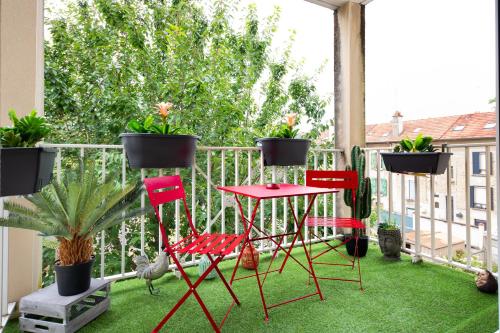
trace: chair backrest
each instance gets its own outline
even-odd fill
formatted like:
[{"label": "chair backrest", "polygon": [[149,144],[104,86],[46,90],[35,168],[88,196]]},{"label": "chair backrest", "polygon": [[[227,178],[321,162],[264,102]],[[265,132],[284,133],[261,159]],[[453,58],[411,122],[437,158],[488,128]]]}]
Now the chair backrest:
[{"label": "chair backrest", "polygon": [[176,175],[174,176],[164,176],[144,179],[144,184],[146,188],[150,202],[154,209],[161,231],[164,245],[168,247],[168,239],[158,207],[163,204],[182,199],[187,219],[193,233],[198,234],[193,224],[190,212],[187,205],[185,191],[180,176]]},{"label": "chair backrest", "polygon": [[144,184],[148,193],[149,198],[151,203],[154,207],[170,202],[180,199],[182,199],[186,197],[183,185],[180,176],[177,175],[173,176],[164,176],[144,179]]},{"label": "chair backrest", "polygon": [[306,170],[306,185],[308,186],[333,189],[333,188],[346,190],[347,189],[351,190],[351,199],[353,203],[352,208],[352,213],[355,217],[356,203],[356,194],[359,184],[358,179],[358,175],[357,171],[353,171],[319,170]]},{"label": "chair backrest", "polygon": [[358,182],[358,175],[356,171],[343,171],[321,170],[306,170],[306,185],[314,187],[325,188],[350,189],[356,191],[359,185]]}]

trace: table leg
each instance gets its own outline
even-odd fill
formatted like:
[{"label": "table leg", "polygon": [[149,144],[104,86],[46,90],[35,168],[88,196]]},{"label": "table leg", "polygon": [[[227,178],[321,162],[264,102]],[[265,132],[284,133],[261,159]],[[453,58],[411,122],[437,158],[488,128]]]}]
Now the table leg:
[{"label": "table leg", "polygon": [[[258,199],[254,207],[251,219],[248,224],[244,216],[243,208],[239,200],[237,195],[234,195],[239,208],[243,223],[246,235],[245,240],[236,265],[232,273],[231,284],[234,280],[234,278],[240,262],[242,254],[246,246],[250,244],[250,239],[251,231],[253,227],[256,215],[256,213],[260,203],[260,199]],[[254,248],[250,246],[252,261],[255,270],[255,274],[264,311],[265,315],[265,320],[267,321],[269,320],[268,311],[262,286],[263,284],[260,279],[260,275],[258,270],[258,266],[254,258]]]},{"label": "table leg", "polygon": [[301,220],[299,225],[297,217],[295,214],[290,198],[287,199],[291,208],[294,221],[297,226],[297,233],[293,240],[286,257],[282,265],[281,272],[284,267],[287,259],[290,255],[294,244],[298,236],[300,236],[301,241],[303,249],[307,259],[309,267],[309,271],[315,283],[316,288],[321,300],[324,299],[322,294],[320,288],[313,266],[312,262],[306,247],[302,233],[302,228],[315,200],[318,195],[314,195],[310,201],[308,207]]},{"label": "table leg", "polygon": [[285,267],[286,263],[296,241],[299,235],[299,231],[300,231],[305,221],[305,220],[309,213],[315,200],[317,195],[313,195],[303,216],[300,223],[299,223],[294,211],[293,208],[290,198],[288,198],[289,205],[292,213],[292,215],[297,226],[297,231],[287,252],[286,250],[286,255],[284,260],[280,269],[280,273],[282,272],[284,267]]}]

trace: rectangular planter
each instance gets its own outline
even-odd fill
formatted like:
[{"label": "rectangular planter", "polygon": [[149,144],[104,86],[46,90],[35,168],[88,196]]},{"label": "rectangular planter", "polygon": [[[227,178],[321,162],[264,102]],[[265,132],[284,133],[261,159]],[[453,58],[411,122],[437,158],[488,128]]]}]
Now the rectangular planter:
[{"label": "rectangular planter", "polygon": [[0,196],[22,195],[31,194],[39,191],[51,181],[53,172],[54,162],[57,150],[52,148],[45,148],[36,147],[32,148],[0,148]]},{"label": "rectangular planter", "polygon": [[444,173],[448,167],[450,158],[453,153],[439,152],[423,152],[419,153],[381,153],[385,167],[388,171],[396,173],[409,174],[413,174],[417,173],[438,175]]},{"label": "rectangular planter", "polygon": [[310,141],[305,139],[275,138],[262,138],[256,140],[258,145],[262,147],[264,162],[264,166],[282,166],[307,165],[307,155],[310,145]]},{"label": "rectangular planter", "polygon": [[191,167],[196,149],[196,144],[200,137],[189,135],[166,135],[142,133],[122,133],[120,136],[125,149],[130,168],[134,169],[147,168],[184,168]]}]

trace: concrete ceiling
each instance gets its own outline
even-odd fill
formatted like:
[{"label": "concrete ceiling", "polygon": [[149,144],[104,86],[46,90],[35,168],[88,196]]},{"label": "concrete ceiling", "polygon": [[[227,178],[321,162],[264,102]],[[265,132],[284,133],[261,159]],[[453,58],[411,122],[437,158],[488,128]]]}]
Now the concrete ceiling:
[{"label": "concrete ceiling", "polygon": [[306,0],[304,1],[310,2],[323,7],[331,9],[335,9],[345,4],[345,3],[352,2],[364,4],[367,4],[374,0]]}]

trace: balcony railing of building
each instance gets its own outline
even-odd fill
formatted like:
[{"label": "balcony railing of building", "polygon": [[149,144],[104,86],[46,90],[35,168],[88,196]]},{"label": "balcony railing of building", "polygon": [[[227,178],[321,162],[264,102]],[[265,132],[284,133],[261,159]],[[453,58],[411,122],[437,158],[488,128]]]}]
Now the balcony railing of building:
[{"label": "balcony railing of building", "polygon": [[[391,147],[367,148],[367,170],[373,182],[373,211],[372,222],[392,221],[401,227],[403,240],[403,250],[415,256],[473,271],[483,266],[492,270],[495,244],[493,234],[492,215],[496,208],[491,197],[493,191],[485,191],[485,208],[480,211],[484,225],[476,226],[473,222],[474,200],[471,188],[479,187],[490,188],[495,184],[492,168],[497,160],[493,143],[448,145],[446,149],[454,153],[447,173],[443,175],[423,177],[391,174],[384,170],[380,154]],[[102,178],[115,177],[123,184],[129,180],[139,180],[145,177],[174,173],[181,175],[187,191],[194,222],[201,230],[239,233],[243,229],[232,196],[222,193],[216,189],[216,185],[250,184],[274,182],[303,183],[305,167],[265,167],[260,147],[199,147],[192,168],[169,170],[144,170],[136,171],[128,169],[124,150],[122,145],[44,144],[58,149],[55,168],[55,179],[59,180],[66,168],[78,166],[79,160],[86,158],[93,163]],[[102,278],[117,280],[135,276],[131,259],[132,254],[147,254],[153,257],[155,252],[160,250],[159,231],[155,221],[144,217],[100,234],[96,242],[96,274]],[[265,227],[271,233],[293,227],[291,223],[286,200],[274,199],[261,205],[258,219],[261,229]],[[8,304],[7,292],[8,288],[8,228],[0,228],[0,276],[1,296],[0,309],[3,317],[7,315],[12,305]],[[312,149],[309,154],[307,168],[322,169],[335,169],[343,151],[336,149]],[[163,207],[163,212],[172,223],[169,228],[172,236],[177,240],[182,236],[184,222],[178,202],[174,207]],[[336,198],[332,195],[323,195],[316,200],[311,214],[336,216]],[[455,221],[454,199],[460,191],[459,186],[464,188],[464,205],[457,209],[464,215],[463,221]],[[437,212],[434,196],[444,190],[446,205],[444,220]],[[330,228],[321,228],[314,233],[325,239],[334,239],[339,232]],[[305,207],[305,198],[294,198],[294,207],[296,214]],[[377,241],[375,223],[368,223],[368,233],[373,241]],[[261,240],[257,247],[261,252],[273,250],[272,245]],[[455,238],[463,238],[463,257],[457,253]],[[183,260],[185,265],[195,265],[198,258],[185,256]],[[142,207],[148,205],[144,194],[139,202]],[[251,209],[250,199],[247,204],[248,214]],[[291,240],[284,238],[284,245],[289,244]],[[415,211],[408,215],[408,209]],[[463,179],[457,175],[466,175]],[[235,250],[233,257],[239,253]]]}]

